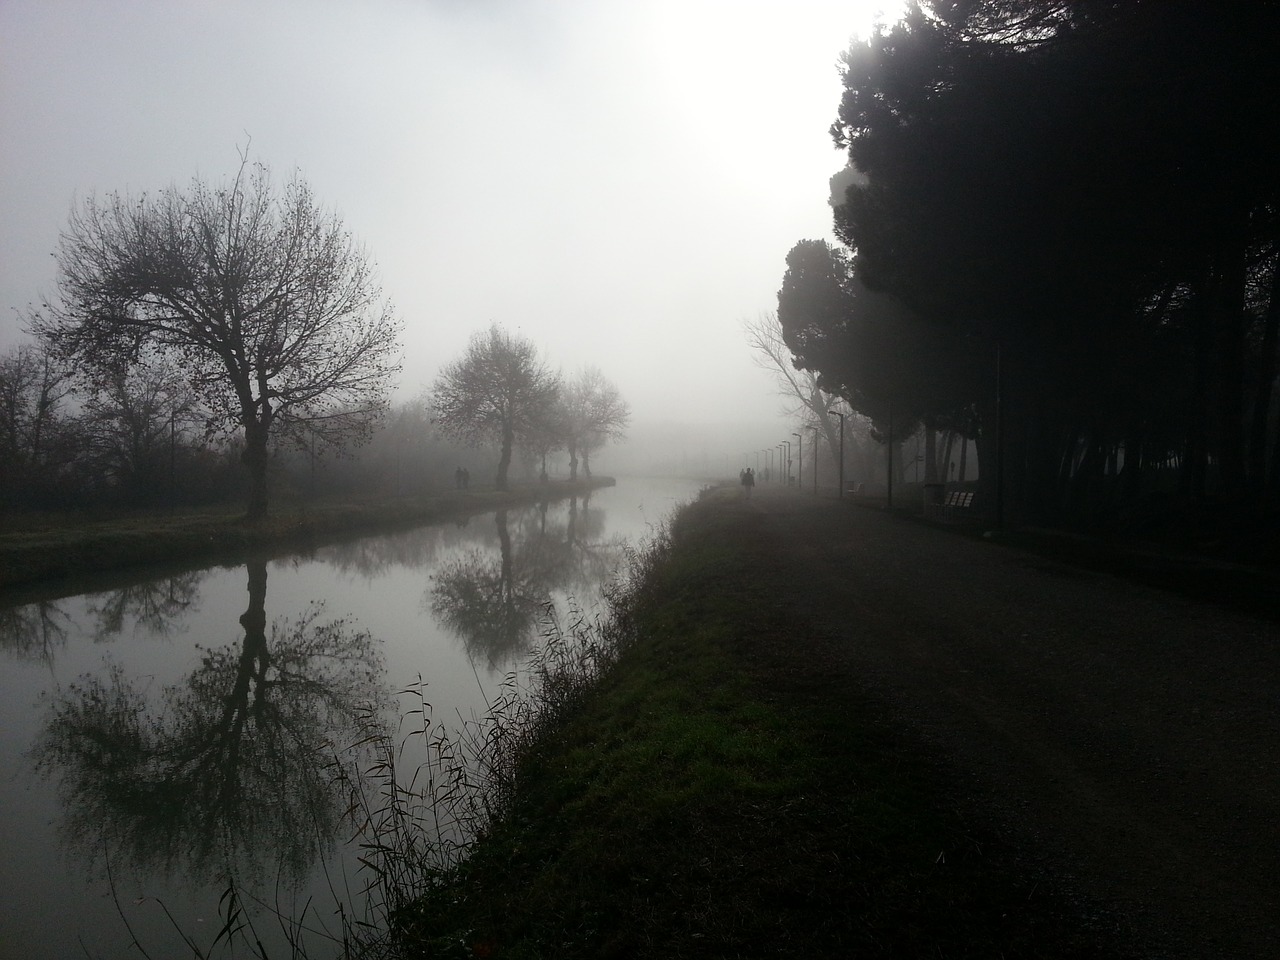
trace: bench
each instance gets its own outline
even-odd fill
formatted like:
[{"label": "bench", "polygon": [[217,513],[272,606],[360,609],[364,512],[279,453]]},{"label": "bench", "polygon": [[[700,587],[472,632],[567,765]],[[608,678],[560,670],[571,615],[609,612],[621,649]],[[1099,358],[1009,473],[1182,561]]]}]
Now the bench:
[{"label": "bench", "polygon": [[942,484],[926,484],[924,512],[925,517],[946,522],[956,522],[968,513],[974,502],[975,494],[973,490],[953,490],[944,494],[942,488]]},{"label": "bench", "polygon": [[953,490],[946,495],[942,505],[942,520],[949,522],[953,522],[968,512],[972,506],[975,495],[974,491]]}]

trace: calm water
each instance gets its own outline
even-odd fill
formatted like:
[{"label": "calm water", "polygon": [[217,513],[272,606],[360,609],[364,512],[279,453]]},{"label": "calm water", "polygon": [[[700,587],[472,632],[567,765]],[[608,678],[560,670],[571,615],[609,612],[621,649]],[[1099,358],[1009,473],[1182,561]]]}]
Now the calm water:
[{"label": "calm water", "polygon": [[[362,710],[393,721],[414,703],[400,692],[421,677],[435,719],[477,717],[503,677],[528,654],[545,603],[591,605],[621,559],[623,543],[637,541],[699,489],[692,481],[624,481],[589,496],[354,542],[305,555],[212,568],[117,589],[0,608],[0,942],[2,958],[135,956],[121,913],[151,956],[179,953],[178,927],[206,947],[219,930],[218,903],[228,871],[285,915],[306,914],[308,926],[333,924],[335,897],[354,903],[362,881],[327,764],[333,752],[326,744],[355,742]],[[258,907],[256,925],[274,955],[282,955],[279,925]]]}]

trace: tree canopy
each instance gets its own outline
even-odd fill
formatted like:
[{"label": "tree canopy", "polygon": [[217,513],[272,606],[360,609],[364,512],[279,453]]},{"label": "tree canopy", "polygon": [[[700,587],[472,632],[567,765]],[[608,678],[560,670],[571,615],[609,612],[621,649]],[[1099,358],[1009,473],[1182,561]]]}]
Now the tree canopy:
[{"label": "tree canopy", "polygon": [[560,423],[564,432],[565,445],[570,457],[570,479],[577,479],[578,458],[581,456],[585,474],[590,477],[590,455],[608,442],[622,439],[630,420],[629,406],[616,387],[597,367],[587,366],[562,390]]},{"label": "tree canopy", "polygon": [[447,434],[458,440],[474,445],[496,443],[502,450],[495,480],[497,489],[506,490],[513,448],[535,438],[553,413],[560,387],[558,378],[542,361],[534,344],[526,338],[511,335],[494,323],[487,331],[473,335],[463,356],[445,366],[432,387],[431,403],[435,418]]},{"label": "tree canopy", "polygon": [[87,374],[105,379],[152,354],[173,360],[185,373],[187,386],[208,412],[209,430],[237,429],[250,475],[249,516],[258,519],[268,511],[267,468],[271,439],[281,434],[296,442],[345,443],[362,440],[382,413],[398,364],[399,326],[374,277],[372,264],[337,217],[319,206],[307,184],[297,174],[278,190],[267,166],[244,162],[232,182],[215,187],[197,178],[186,188],[170,187],[155,195],[91,197],[74,209],[57,251],[59,297],[31,318],[32,330],[61,355],[75,360]]},{"label": "tree canopy", "polygon": [[[980,444],[994,437],[999,355],[1013,494],[1035,515],[1100,507],[1097,484],[1111,475],[1110,512],[1157,490],[1159,471],[1176,471],[1178,492],[1193,501],[1280,489],[1274,384],[1277,367],[1276,275],[1280,166],[1269,132],[1280,101],[1280,6],[1270,3],[1230,4],[970,0],[912,4],[901,23],[850,48],[843,61],[844,91],[832,132],[853,170],[833,179],[836,233],[848,249],[827,260],[909,309],[882,350],[857,321],[863,311],[845,278],[826,279],[820,250],[796,246],[778,307],[796,356],[856,403],[909,392],[927,416],[970,410]],[[912,371],[875,383],[895,356]]]}]

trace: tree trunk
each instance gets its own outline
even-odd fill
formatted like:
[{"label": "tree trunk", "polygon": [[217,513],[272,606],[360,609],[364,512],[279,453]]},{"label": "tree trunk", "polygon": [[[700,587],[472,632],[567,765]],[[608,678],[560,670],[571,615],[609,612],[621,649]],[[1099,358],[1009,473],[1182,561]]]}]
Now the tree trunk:
[{"label": "tree trunk", "polygon": [[1142,493],[1142,475],[1145,468],[1143,434],[1141,428],[1131,419],[1127,429],[1124,450],[1124,464],[1121,470],[1120,499],[1125,505],[1134,505],[1140,501]]},{"label": "tree trunk", "polygon": [[931,418],[924,421],[925,442],[925,466],[924,483],[936,483],[938,479],[937,448],[937,434],[936,429]]},{"label": "tree trunk", "polygon": [[1244,300],[1246,281],[1245,251],[1242,243],[1229,242],[1223,254],[1215,301],[1217,339],[1218,451],[1223,492],[1228,495],[1237,495],[1245,489],[1244,363],[1245,348]]},{"label": "tree trunk", "polygon": [[505,429],[503,435],[501,453],[495,485],[495,490],[504,491],[508,490],[508,472],[512,457],[512,451],[515,437],[510,429]]},{"label": "tree trunk", "polygon": [[568,447],[568,451],[570,459],[570,481],[576,481],[577,477],[578,465],[577,449],[576,444],[570,443]]},{"label": "tree trunk", "polygon": [[1248,469],[1250,487],[1258,498],[1264,498],[1267,487],[1267,456],[1268,426],[1271,415],[1272,399],[1278,364],[1277,350],[1280,345],[1280,263],[1273,265],[1273,272],[1265,318],[1259,357],[1259,367],[1250,428]]},{"label": "tree trunk", "polygon": [[250,483],[247,510],[247,519],[251,522],[256,522],[266,518],[268,511],[268,438],[269,428],[253,421],[245,429],[245,448],[241,459],[248,469]]},{"label": "tree trunk", "polygon": [[513,564],[511,542],[507,519],[507,511],[503,509],[495,512],[495,522],[500,548],[500,594],[509,606],[513,593]]},{"label": "tree trunk", "polygon": [[941,467],[944,474],[943,482],[948,482],[954,479],[953,472],[953,465],[951,460],[956,434],[955,430],[949,428],[944,435],[943,448],[943,454]]},{"label": "tree trunk", "polygon": [[1199,502],[1205,499],[1207,492],[1207,460],[1208,410],[1211,402],[1210,375],[1212,338],[1205,286],[1207,282],[1203,280],[1194,296],[1191,318],[1192,326],[1192,360],[1193,366],[1191,407],[1179,478],[1179,491],[1184,497]]},{"label": "tree trunk", "polygon": [[589,450],[583,449],[582,460],[583,469],[586,479],[591,480],[591,472],[589,460]]}]

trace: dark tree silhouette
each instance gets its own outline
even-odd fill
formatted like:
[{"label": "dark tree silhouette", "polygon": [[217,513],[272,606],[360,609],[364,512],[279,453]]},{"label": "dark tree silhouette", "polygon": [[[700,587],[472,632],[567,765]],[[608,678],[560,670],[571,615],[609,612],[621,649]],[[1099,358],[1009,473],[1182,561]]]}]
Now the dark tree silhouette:
[{"label": "dark tree silhouette", "polygon": [[181,683],[167,687],[157,705],[116,667],[104,677],[89,677],[51,697],[47,729],[34,751],[39,768],[60,778],[68,840],[89,853],[105,848],[149,870],[180,871],[209,881],[231,873],[260,879],[266,867],[278,868],[287,879],[300,880],[324,847],[338,834],[343,796],[327,772],[334,746],[343,747],[357,741],[357,716],[382,700],[381,663],[374,639],[341,619],[322,620],[322,606],[314,605],[294,622],[277,621],[268,632],[265,611],[267,572],[265,561],[248,564],[249,606],[240,618],[244,639],[237,645],[205,650],[199,667]]},{"label": "dark tree silhouette", "polygon": [[277,193],[267,167],[244,163],[232,183],[215,187],[197,179],[184,191],[173,186],[154,196],[91,198],[73,212],[57,251],[59,299],[30,318],[33,330],[65,357],[74,358],[89,372],[112,371],[152,352],[173,358],[185,373],[188,387],[210,411],[210,428],[237,428],[244,444],[243,458],[251,478],[247,515],[254,520],[267,514],[267,460],[273,436],[282,432],[300,441],[345,444],[363,439],[382,412],[391,380],[398,371],[398,326],[375,281],[369,261],[334,214],[320,208],[306,183],[296,175]]},{"label": "dark tree silhouette", "polygon": [[605,539],[601,534],[604,522],[602,511],[590,508],[590,496],[570,498],[564,521],[547,522],[547,504],[513,514],[499,510],[495,516],[496,544],[472,548],[453,560],[446,561],[432,578],[431,613],[462,640],[473,663],[483,660],[492,671],[530,650],[538,621],[557,592],[582,598],[599,589],[616,572],[625,552],[624,538]]},{"label": "dark tree silhouette", "polygon": [[818,372],[812,367],[798,368],[785,340],[782,328],[774,312],[743,323],[744,332],[757,364],[774,375],[779,394],[785,401],[785,414],[791,417],[800,417],[806,426],[815,425],[826,440],[829,452],[833,460],[839,456],[839,435],[836,418],[829,416],[829,412],[841,405],[842,398],[837,394],[825,389],[820,385]]},{"label": "dark tree silhouette", "polygon": [[1197,501],[1214,489],[1228,502],[1280,480],[1274,467],[1280,423],[1271,403],[1278,342],[1273,284],[1280,247],[1280,158],[1271,146],[1270,118],[1280,102],[1280,8],[1273,4],[1131,4],[976,0],[912,5],[903,24],[853,47],[844,60],[844,93],[833,132],[860,176],[840,179],[836,233],[856,253],[857,273],[870,287],[892,293],[957,348],[968,367],[941,396],[977,413],[980,441],[995,432],[995,357],[1000,356],[1008,455],[1015,492],[1034,513],[1101,508],[1105,488],[1134,506],[1145,488],[1142,472],[1178,467],[1181,492]]},{"label": "dark tree silhouette", "polygon": [[0,646],[22,658],[53,662],[54,650],[65,645],[70,618],[64,610],[54,601],[39,601],[23,605],[10,607],[0,611]]},{"label": "dark tree silhouette", "polygon": [[80,455],[79,430],[67,411],[67,400],[72,391],[73,368],[41,343],[21,345],[0,356],[0,491],[10,503],[30,497],[40,488],[57,482]]},{"label": "dark tree silhouette", "polygon": [[[872,435],[882,443],[893,437],[897,446],[924,423],[927,451],[933,451],[933,426],[945,418],[950,422],[966,401],[966,376],[971,370],[968,345],[957,339],[950,330],[931,327],[894,296],[868,289],[856,275],[854,259],[823,241],[800,241],[790,252],[778,299],[778,326],[797,367],[818,373],[818,386],[844,398],[852,409],[872,419]],[[936,466],[929,455],[925,474],[932,480]]]},{"label": "dark tree silhouette", "polygon": [[99,474],[111,477],[120,491],[131,500],[153,499],[175,486],[178,433],[185,435],[190,427],[204,419],[193,400],[184,372],[171,362],[158,357],[156,362],[141,362],[102,370],[89,380],[85,404],[85,430]]},{"label": "dark tree silhouette", "polygon": [[186,573],[130,585],[92,598],[85,611],[96,619],[95,639],[100,641],[121,633],[127,620],[131,620],[158,636],[166,636],[176,631],[185,617],[195,612],[199,602],[199,587],[205,576],[205,570]]},{"label": "dark tree silhouette", "polygon": [[590,478],[590,455],[608,442],[622,440],[630,420],[629,406],[614,385],[595,366],[587,366],[562,391],[561,403],[562,415],[560,419],[565,433],[565,445],[570,457],[570,478],[576,480],[580,455],[585,475]]},{"label": "dark tree silhouette", "polygon": [[432,615],[462,639],[469,656],[473,662],[483,659],[492,671],[528,650],[536,620],[550,598],[543,565],[533,562],[528,549],[521,549],[519,557],[513,547],[506,510],[499,510],[495,515],[498,549],[497,556],[478,547],[445,563],[432,578],[435,584],[431,604]]},{"label": "dark tree silhouette", "polygon": [[539,358],[536,347],[529,339],[508,334],[495,324],[487,332],[474,334],[464,355],[444,368],[434,384],[431,401],[435,417],[446,434],[457,440],[471,444],[498,443],[501,453],[495,484],[498,490],[507,490],[509,469],[514,447],[534,438],[550,417],[559,392],[558,379]]}]

